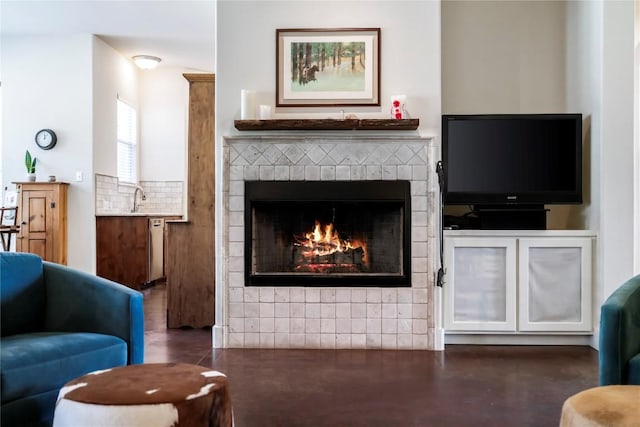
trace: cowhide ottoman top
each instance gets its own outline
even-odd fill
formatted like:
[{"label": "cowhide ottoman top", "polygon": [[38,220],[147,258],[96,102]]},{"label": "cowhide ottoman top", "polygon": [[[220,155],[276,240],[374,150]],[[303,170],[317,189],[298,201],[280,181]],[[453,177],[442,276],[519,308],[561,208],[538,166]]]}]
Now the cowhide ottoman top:
[{"label": "cowhide ottoman top", "polygon": [[229,427],[233,424],[231,403],[227,386],[227,377],[222,373],[191,364],[169,363],[171,364],[150,364],[132,365],[93,372],[69,382],[60,390],[54,417],[54,427],[81,426],[99,427],[104,426],[148,426],[165,427],[178,426],[182,427],[193,426]]},{"label": "cowhide ottoman top", "polygon": [[565,400],[562,409],[560,427],[640,427],[640,385],[611,385],[591,388],[577,393]]}]

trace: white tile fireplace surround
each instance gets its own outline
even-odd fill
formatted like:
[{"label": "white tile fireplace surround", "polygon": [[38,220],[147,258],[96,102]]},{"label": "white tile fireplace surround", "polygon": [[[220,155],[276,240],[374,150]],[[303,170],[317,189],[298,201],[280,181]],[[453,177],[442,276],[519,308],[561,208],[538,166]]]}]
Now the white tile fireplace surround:
[{"label": "white tile fireplace surround", "polygon": [[[214,342],[217,347],[250,348],[436,349],[436,330],[434,292],[434,268],[437,249],[437,180],[434,173],[436,156],[432,138],[416,136],[316,136],[306,134],[298,136],[235,136],[223,138],[223,175],[224,237],[216,261],[220,286],[216,296],[216,325],[214,329]],[[358,181],[363,180],[406,180],[411,183],[411,286],[390,288],[372,287],[349,287],[245,286],[244,233],[245,181]]]}]

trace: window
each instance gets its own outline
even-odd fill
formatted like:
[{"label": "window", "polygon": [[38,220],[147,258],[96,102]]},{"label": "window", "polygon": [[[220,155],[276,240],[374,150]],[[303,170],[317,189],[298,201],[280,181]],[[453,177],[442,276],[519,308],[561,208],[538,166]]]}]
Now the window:
[{"label": "window", "polygon": [[135,108],[119,99],[117,101],[117,172],[120,182],[137,183],[137,127],[136,112]]}]

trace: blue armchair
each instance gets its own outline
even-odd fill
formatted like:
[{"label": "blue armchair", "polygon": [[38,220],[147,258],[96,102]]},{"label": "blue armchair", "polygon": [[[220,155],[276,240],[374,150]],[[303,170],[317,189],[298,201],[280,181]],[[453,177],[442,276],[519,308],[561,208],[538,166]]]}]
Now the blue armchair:
[{"label": "blue armchair", "polygon": [[1,327],[0,349],[1,405],[1,423],[2,427],[21,426],[49,426],[52,422],[56,399],[60,388],[68,381],[92,371],[128,364],[142,363],[144,355],[143,297],[140,293],[117,283],[64,266],[43,261],[34,254],[1,252],[0,257],[0,305]]},{"label": "blue armchair", "polygon": [[600,385],[633,384],[640,384],[640,274],[630,279],[612,293],[601,308],[599,358],[599,375]]}]

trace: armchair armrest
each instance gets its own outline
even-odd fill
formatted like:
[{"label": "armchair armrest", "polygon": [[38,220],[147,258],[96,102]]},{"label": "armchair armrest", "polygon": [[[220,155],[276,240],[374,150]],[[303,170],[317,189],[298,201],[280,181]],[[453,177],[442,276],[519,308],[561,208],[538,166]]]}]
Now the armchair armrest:
[{"label": "armchair armrest", "polygon": [[630,279],[612,293],[601,308],[599,358],[599,367],[600,385],[624,384],[628,383],[628,362],[634,356],[640,353],[640,274]]},{"label": "armchair armrest", "polygon": [[128,364],[144,363],[144,323],[142,294],[125,286],[106,279],[58,264],[43,261],[43,272],[46,292],[45,325],[46,331],[79,332],[91,332],[117,336],[128,343]]}]

